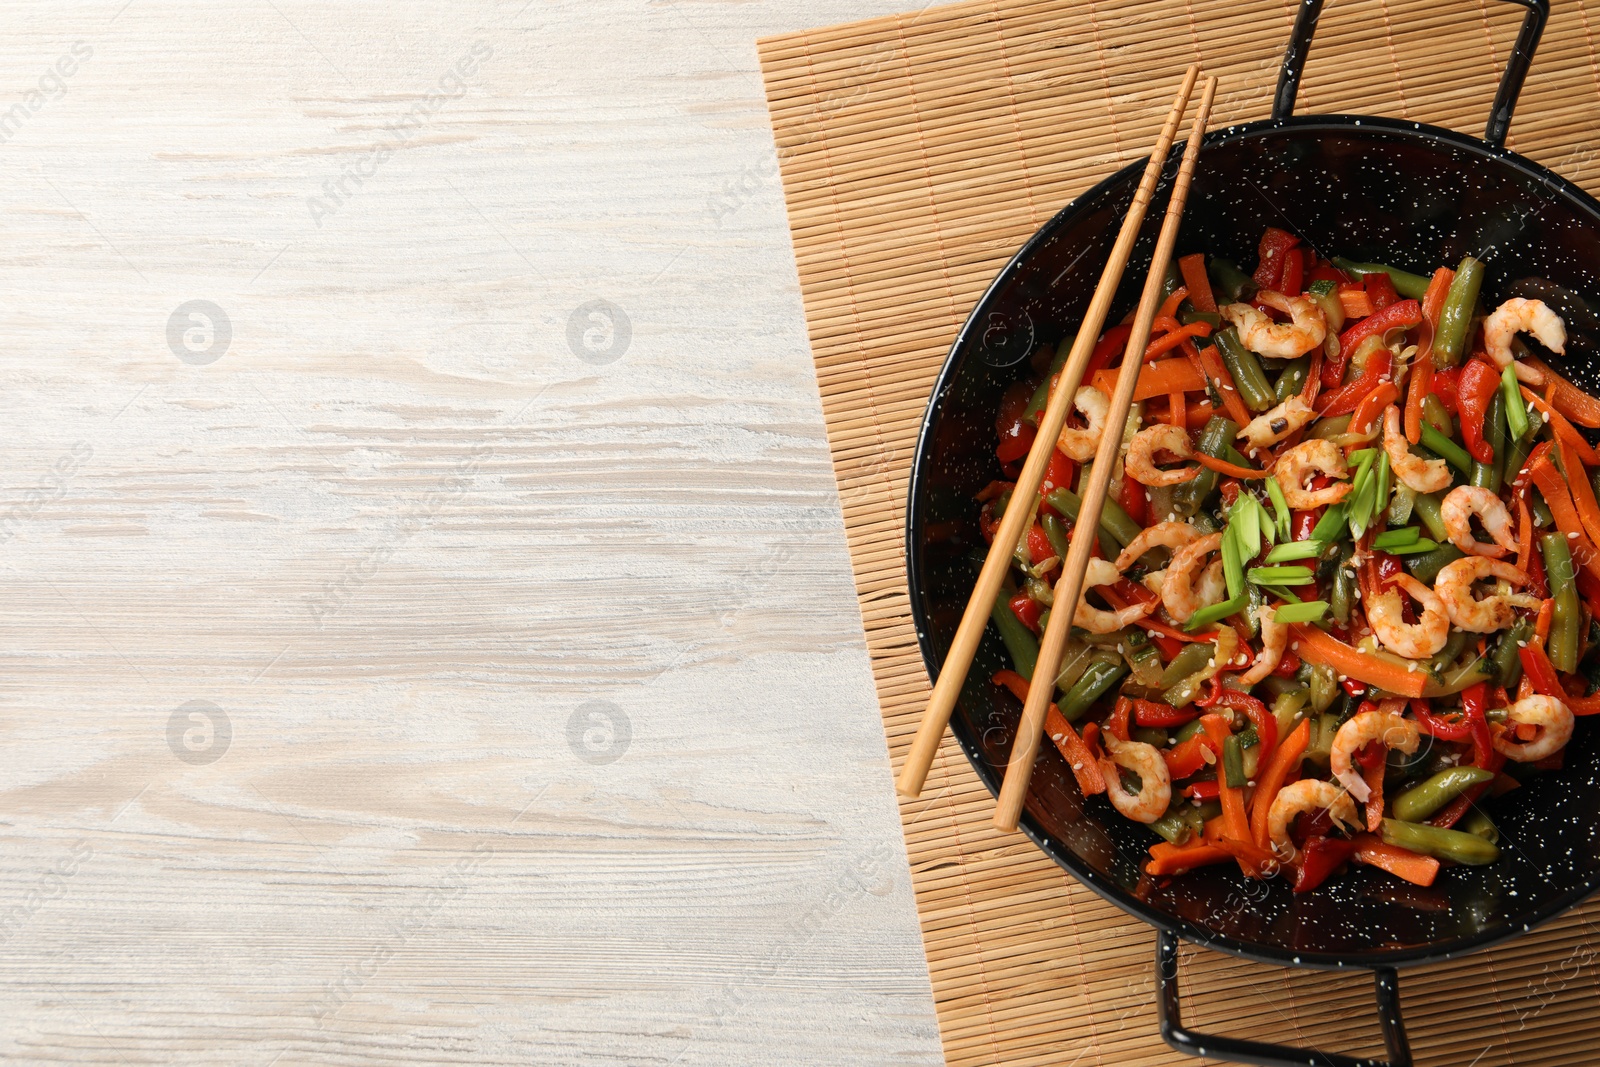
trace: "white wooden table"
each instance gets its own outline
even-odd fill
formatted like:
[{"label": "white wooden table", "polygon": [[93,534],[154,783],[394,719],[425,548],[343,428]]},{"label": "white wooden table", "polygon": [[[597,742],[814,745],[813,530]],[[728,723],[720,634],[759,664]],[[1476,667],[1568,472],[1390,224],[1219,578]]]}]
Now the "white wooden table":
[{"label": "white wooden table", "polygon": [[935,1022],[810,361],[753,41],[760,35],[893,11],[905,0],[620,3],[616,0],[7,0],[0,42],[0,337],[6,387],[0,571],[0,1059],[9,1064],[929,1064],[940,1060]]}]

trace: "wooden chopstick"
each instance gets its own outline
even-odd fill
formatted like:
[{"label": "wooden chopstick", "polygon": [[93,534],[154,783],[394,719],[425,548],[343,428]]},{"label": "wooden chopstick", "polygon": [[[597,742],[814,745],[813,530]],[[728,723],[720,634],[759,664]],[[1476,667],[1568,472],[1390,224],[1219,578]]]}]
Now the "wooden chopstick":
[{"label": "wooden chopstick", "polygon": [[1099,520],[1140,371],[1155,312],[1162,301],[1163,282],[1171,258],[1215,94],[1217,78],[1207,77],[1154,251],[1101,438],[1054,595],[1053,608],[1043,639],[992,822],[1002,831],[1016,830],[1041,738],[1045,717],[1054,692],[1054,682],[1081,595],[1083,576],[1098,532]]},{"label": "wooden chopstick", "polygon": [[[1151,155],[1054,391],[1039,418],[1037,434],[1013,491],[1013,499],[1025,501],[1035,498],[1057,440],[1103,326],[1199,73],[1198,61],[1189,68]],[[984,632],[1014,549],[1033,513],[1030,507],[1007,508],[940,671],[897,783],[899,794],[913,798],[919,795]]]}]

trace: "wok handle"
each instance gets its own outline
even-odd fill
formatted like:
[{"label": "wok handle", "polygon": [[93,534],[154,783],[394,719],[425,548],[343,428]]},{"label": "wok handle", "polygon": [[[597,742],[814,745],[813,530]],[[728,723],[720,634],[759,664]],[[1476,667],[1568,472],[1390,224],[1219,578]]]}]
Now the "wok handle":
[{"label": "wok handle", "polygon": [[1158,1013],[1161,1036],[1171,1048],[1187,1054],[1268,1067],[1412,1067],[1413,1063],[1400,1010],[1397,975],[1392,968],[1375,968],[1374,979],[1379,1018],[1388,1055],[1387,1061],[1352,1057],[1341,1054],[1203,1034],[1184,1028],[1180,1016],[1177,974],[1179,941],[1174,933],[1158,931],[1157,951]]},{"label": "wok handle", "polygon": [[[1503,149],[1517,100],[1549,15],[1549,0],[1507,0],[1527,10],[1512,53],[1503,72],[1483,138],[1492,148]],[[1290,40],[1283,59],[1272,112],[1273,119],[1285,119],[1292,115],[1302,72],[1323,5],[1323,0],[1302,0]]]}]

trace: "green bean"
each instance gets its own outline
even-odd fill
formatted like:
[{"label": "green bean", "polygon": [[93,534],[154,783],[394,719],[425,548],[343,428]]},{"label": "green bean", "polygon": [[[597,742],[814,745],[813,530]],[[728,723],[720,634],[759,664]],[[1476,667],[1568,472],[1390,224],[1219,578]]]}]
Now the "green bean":
[{"label": "green bean", "polygon": [[1489,656],[1497,684],[1514,692],[1523,672],[1518,650],[1533,637],[1533,626],[1525,619],[1518,619],[1516,623],[1506,632]]},{"label": "green bean", "polygon": [[1084,674],[1058,704],[1061,714],[1070,722],[1082,717],[1095,702],[1108,692],[1127,671],[1120,660],[1112,661],[1097,659],[1090,663]]},{"label": "green bean", "polygon": [[1433,586],[1439,572],[1445,565],[1463,557],[1464,553],[1451,544],[1441,544],[1438,548],[1426,553],[1403,557],[1403,564],[1414,578],[1426,585]]},{"label": "green bean", "polygon": [[1053,552],[1059,557],[1064,560],[1067,556],[1070,545],[1070,538],[1065,526],[1053,511],[1041,511],[1040,518],[1041,525],[1052,547]]},{"label": "green bean", "polygon": [[1483,838],[1493,844],[1497,844],[1499,839],[1499,833],[1498,829],[1488,814],[1480,809],[1474,807],[1468,811],[1457,825],[1465,832]]},{"label": "green bean", "polygon": [[1357,579],[1350,573],[1350,562],[1353,552],[1353,545],[1347,542],[1342,545],[1335,567],[1331,592],[1329,598],[1330,613],[1341,626],[1348,624],[1353,604],[1356,598]]},{"label": "green bean", "polygon": [[1203,723],[1197,718],[1178,728],[1171,738],[1176,742],[1180,744],[1203,730]]},{"label": "green bean", "polygon": [[1381,836],[1389,844],[1443,860],[1449,860],[1466,865],[1483,865],[1494,862],[1499,856],[1498,846],[1474,834],[1385,818],[1382,823]]},{"label": "green bean", "polygon": [[1171,809],[1149,825],[1150,829],[1173,845],[1183,845],[1198,832],[1186,816],[1186,810],[1192,810],[1192,806],[1185,801],[1181,801],[1178,807]]},{"label": "green bean", "polygon": [[1417,494],[1403,483],[1397,482],[1394,488],[1393,495],[1385,519],[1390,528],[1404,527],[1409,522],[1414,509]]},{"label": "green bean", "polygon": [[1309,375],[1310,357],[1303,356],[1292,361],[1285,366],[1275,385],[1274,394],[1277,401],[1281,403],[1300,393]]},{"label": "green bean", "polygon": [[1456,766],[1439,772],[1395,797],[1391,810],[1395,819],[1410,823],[1420,823],[1473,786],[1491,781],[1495,776],[1494,772],[1475,766]]},{"label": "green bean", "polygon": [[1209,260],[1208,269],[1214,288],[1230,302],[1247,301],[1254,297],[1259,288],[1254,281],[1229,260],[1219,257],[1213,257]]},{"label": "green bean", "polygon": [[1344,328],[1345,316],[1342,303],[1337,294],[1335,285],[1330,281],[1325,291],[1319,292],[1317,282],[1305,295],[1316,303],[1324,315],[1328,331],[1336,334]]},{"label": "green bean", "polygon": [[1535,486],[1528,494],[1527,499],[1535,524],[1540,527],[1549,527],[1554,523],[1553,515],[1539,490]]},{"label": "green bean", "polygon": [[1504,397],[1497,391],[1491,397],[1484,416],[1484,439],[1493,449],[1493,457],[1489,463],[1473,461],[1470,474],[1470,484],[1497,493],[1500,487],[1502,467],[1507,450]]},{"label": "green bean", "polygon": [[1468,638],[1466,632],[1452,628],[1447,635],[1446,643],[1440,651],[1426,661],[1429,672],[1437,673],[1454,664],[1466,646]]},{"label": "green bean", "polygon": [[1036,425],[1039,412],[1043,410],[1047,400],[1052,380],[1064,367],[1076,338],[1076,334],[1068,334],[1059,342],[1054,356],[1040,383],[1035,389],[1024,411],[1023,419]]},{"label": "green bean", "polygon": [[1237,735],[1229,735],[1224,742],[1222,763],[1224,780],[1230,788],[1244,788],[1248,780],[1244,772],[1243,755],[1240,739]]},{"label": "green bean", "polygon": [[1312,709],[1319,715],[1327,711],[1336,697],[1339,689],[1336,673],[1332,668],[1321,664],[1311,664],[1310,669],[1309,688]]},{"label": "green bean", "polygon": [[1360,275],[1379,273],[1388,273],[1398,294],[1404,297],[1420,300],[1424,297],[1430,284],[1431,279],[1381,264],[1355,262],[1343,257],[1334,257],[1333,261],[1336,266],[1348,273]]},{"label": "green bean", "polygon": [[1484,274],[1484,266],[1481,261],[1469,256],[1463,259],[1448,290],[1440,315],[1432,349],[1435,365],[1445,367],[1456,365],[1462,358],[1469,328],[1477,305]]},{"label": "green bean", "polygon": [[1159,749],[1167,747],[1168,733],[1167,729],[1143,727],[1135,725],[1130,728],[1130,739],[1154,746]]},{"label": "green bean", "polygon": [[1214,335],[1213,340],[1245,406],[1253,413],[1261,414],[1279,403],[1258,359],[1240,340],[1236,331],[1231,327]]},{"label": "green bean", "polygon": [[1546,644],[1546,651],[1553,666],[1560,672],[1574,672],[1577,668],[1582,621],[1575,581],[1575,572],[1567,537],[1558,531],[1540,536],[1540,546],[1547,575],[1550,594],[1554,601],[1551,625]]},{"label": "green bean", "polygon": [[1442,500],[1445,494],[1442,492],[1430,494],[1418,494],[1413,505],[1414,512],[1428,530],[1430,538],[1442,544],[1450,541],[1442,515]]},{"label": "green bean", "polygon": [[[1177,317],[1181,325],[1189,325],[1199,322],[1203,322],[1212,327],[1214,331],[1220,327],[1222,320],[1220,314],[1216,312],[1205,312],[1195,309],[1185,301],[1180,307]],[[1196,344],[1202,347],[1210,343],[1209,338],[1196,338]]]},{"label": "green bean", "polygon": [[[1133,540],[1142,530],[1114,500],[1105,499],[1098,528],[1101,538],[1115,544],[1119,550]],[[1056,488],[1043,498],[1054,510],[1075,520],[1081,507],[1081,500],[1078,494],[1064,488]]]},{"label": "green bean", "polygon": [[1009,601],[1014,592],[1003,589],[992,606],[991,617],[997,628],[1018,674],[1030,681],[1038,656],[1038,643],[1032,631],[1020,621],[1010,607]]},{"label": "green bean", "polygon": [[1174,260],[1169,259],[1163,279],[1161,296],[1163,301],[1184,284],[1180,269]]},{"label": "green bean", "polygon": [[[1196,477],[1177,486],[1173,496],[1174,513],[1180,518],[1187,518],[1196,512],[1215,488],[1218,482],[1217,472],[1203,468]],[[1203,453],[1214,458],[1221,458],[1239,429],[1235,422],[1220,416],[1213,416],[1201,431],[1197,447]]]},{"label": "green bean", "polygon": [[1424,421],[1421,430],[1421,444],[1444,459],[1464,474],[1470,474],[1473,468],[1473,459],[1470,453],[1432,425]]}]

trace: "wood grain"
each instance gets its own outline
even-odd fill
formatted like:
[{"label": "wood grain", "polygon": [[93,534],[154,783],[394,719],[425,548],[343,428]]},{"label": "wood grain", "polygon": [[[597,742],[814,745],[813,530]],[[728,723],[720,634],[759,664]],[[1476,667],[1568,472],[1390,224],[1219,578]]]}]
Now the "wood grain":
[{"label": "wood grain", "polygon": [[[9,5],[0,50],[0,348],[9,388],[0,529],[6,595],[0,603],[0,1058],[14,1064],[936,1063],[941,1054],[806,340],[753,41],[760,35],[891,11],[894,3],[822,5],[396,0],[381,4],[25,1]],[[221,345],[217,318],[168,320],[196,299],[223,309],[232,337]]]}]

